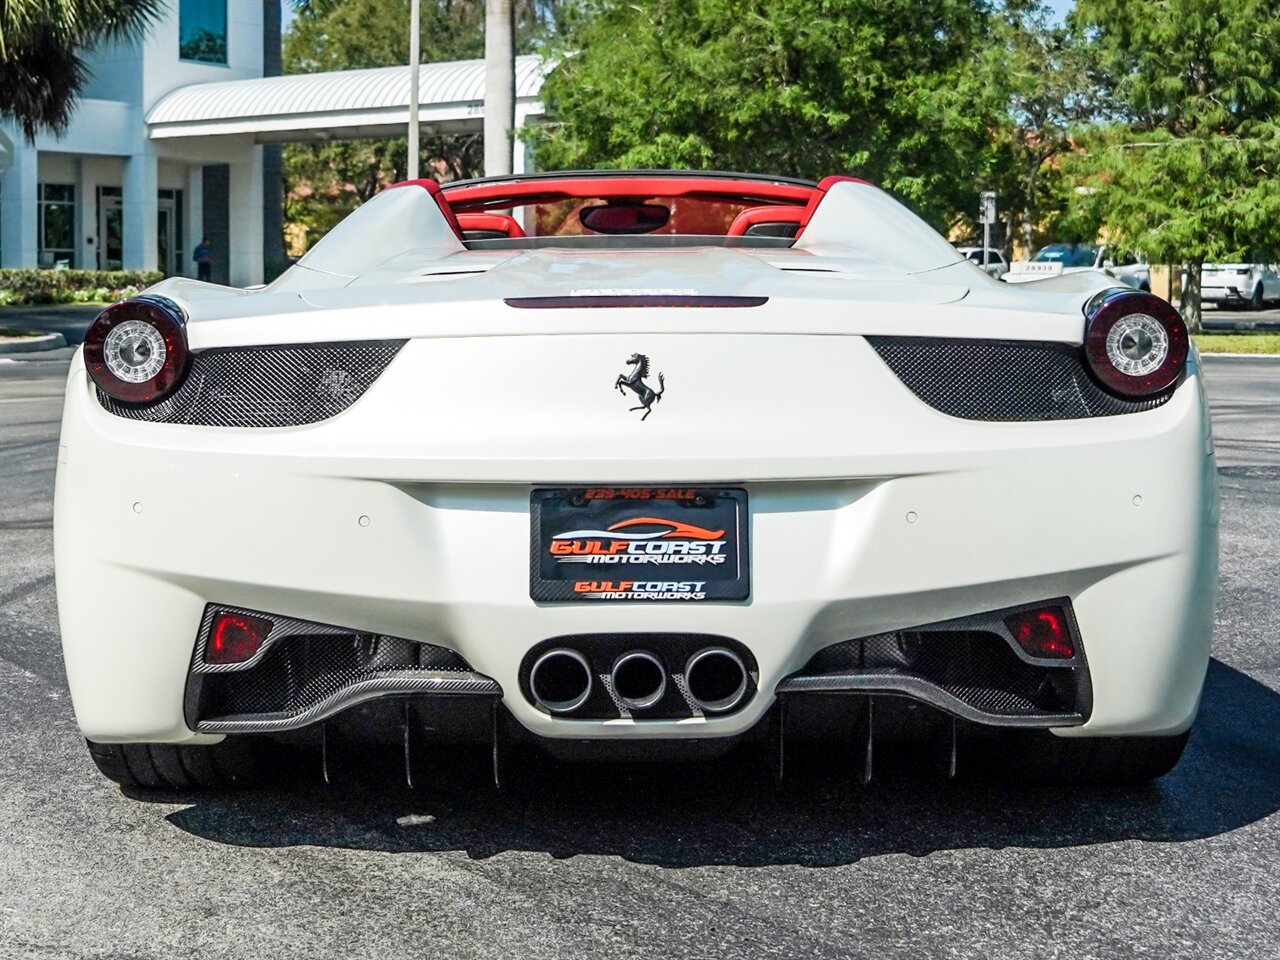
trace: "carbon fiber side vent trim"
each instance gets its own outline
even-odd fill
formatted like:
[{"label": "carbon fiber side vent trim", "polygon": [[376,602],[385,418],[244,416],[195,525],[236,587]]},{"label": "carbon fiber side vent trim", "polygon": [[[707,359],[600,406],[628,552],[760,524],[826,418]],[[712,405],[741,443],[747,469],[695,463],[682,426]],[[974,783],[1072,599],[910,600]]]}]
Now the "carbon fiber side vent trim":
[{"label": "carbon fiber side vent trim", "polygon": [[[1092,710],[1092,685],[1080,640],[1080,632],[1069,599],[1060,597],[928,625],[842,641],[820,649],[801,670],[781,680],[775,690],[780,695],[839,693],[891,694],[920,700],[959,718],[986,725],[1028,727],[1071,726],[1085,723]],[[1061,659],[1037,659],[1021,649],[1006,621],[1010,615],[1048,608],[1065,611],[1067,631],[1076,649],[1072,657]]]},{"label": "carbon fiber side vent trim", "polygon": [[[493,680],[476,672],[462,656],[446,647],[211,603],[207,606],[196,641],[186,695],[187,722],[197,731],[227,733],[278,732],[303,728],[364,702],[389,696],[501,696],[501,687]],[[218,613],[242,614],[269,620],[273,625],[267,640],[252,658],[235,664],[209,664],[203,658]]]},{"label": "carbon fiber side vent trim", "polygon": [[984,421],[1045,421],[1121,415],[1154,409],[1168,401],[1174,390],[1143,401],[1123,400],[1105,391],[1091,379],[1078,347],[1062,343],[965,339],[869,336],[867,341],[896,375],[918,398],[940,412],[959,418]]},{"label": "carbon fiber side vent trim", "polygon": [[315,423],[335,416],[354,404],[390,364],[406,340],[386,340],[321,344],[208,349],[193,355],[187,378],[171,397],[150,406],[125,405],[97,391],[99,401],[106,410],[120,417],[146,422],[245,428],[291,427]]}]

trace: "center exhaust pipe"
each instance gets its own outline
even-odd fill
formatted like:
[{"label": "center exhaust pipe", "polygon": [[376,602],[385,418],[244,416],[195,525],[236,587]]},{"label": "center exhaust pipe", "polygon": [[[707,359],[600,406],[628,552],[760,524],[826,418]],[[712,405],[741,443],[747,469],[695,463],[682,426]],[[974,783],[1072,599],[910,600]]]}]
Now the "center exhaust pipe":
[{"label": "center exhaust pipe", "polygon": [[689,657],[685,667],[685,680],[691,699],[705,713],[724,713],[740,705],[747,693],[749,677],[744,661],[736,652],[723,647],[708,647],[697,651]]},{"label": "center exhaust pipe", "polygon": [[654,654],[641,650],[634,650],[618,656],[611,669],[610,678],[614,693],[622,704],[631,710],[644,710],[657,704],[665,694],[667,683],[667,672],[665,666]]},{"label": "center exhaust pipe", "polygon": [[593,680],[590,668],[584,656],[573,649],[557,648],[545,652],[535,660],[530,671],[529,686],[536,705],[551,714],[563,714],[572,712],[582,706],[590,696]]}]

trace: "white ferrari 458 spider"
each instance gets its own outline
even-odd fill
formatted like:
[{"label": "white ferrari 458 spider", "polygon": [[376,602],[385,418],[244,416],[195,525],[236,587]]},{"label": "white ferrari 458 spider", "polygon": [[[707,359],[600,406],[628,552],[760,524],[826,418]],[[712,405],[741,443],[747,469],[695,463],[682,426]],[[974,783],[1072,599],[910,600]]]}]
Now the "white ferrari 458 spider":
[{"label": "white ferrari 458 spider", "polygon": [[265,742],[294,738],[316,745],[328,765],[343,724],[402,743],[408,769],[421,738],[523,739],[555,750],[696,752],[756,738],[767,746],[801,736],[856,742],[869,776],[872,746],[920,730],[952,772],[965,743],[998,743],[1008,763],[1082,781],[1149,781],[1176,764],[1195,716],[1209,655],[1218,550],[1215,466],[1199,362],[1180,317],[1165,301],[1088,272],[1013,287],[994,281],[883,191],[846,177],[813,182],[736,174],[596,171],[394,186],[361,207],[270,286],[239,290],[175,277],[102,312],[70,367],[56,483],[56,575],[65,661],[78,723],[102,772],[134,787],[197,787],[239,778]]}]

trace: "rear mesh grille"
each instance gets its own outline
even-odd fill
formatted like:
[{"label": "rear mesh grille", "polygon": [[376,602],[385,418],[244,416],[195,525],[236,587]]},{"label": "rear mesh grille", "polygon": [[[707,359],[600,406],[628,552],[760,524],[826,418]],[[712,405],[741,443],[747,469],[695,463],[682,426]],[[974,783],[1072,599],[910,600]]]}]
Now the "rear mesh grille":
[{"label": "rear mesh grille", "polygon": [[299,426],[319,422],[339,414],[356,402],[387,367],[406,341],[389,340],[324,344],[213,349],[194,354],[186,380],[171,397],[150,406],[136,406],[117,402],[99,390],[97,395],[103,407],[117,416],[140,421],[210,426],[262,428]]},{"label": "rear mesh grille", "polygon": [[1167,402],[1173,391],[1142,401],[1123,400],[1106,392],[1091,379],[1077,347],[1062,343],[874,336],[865,338],[897,376],[919,399],[941,412],[959,418],[986,421],[1043,421],[1120,415],[1153,409]]}]

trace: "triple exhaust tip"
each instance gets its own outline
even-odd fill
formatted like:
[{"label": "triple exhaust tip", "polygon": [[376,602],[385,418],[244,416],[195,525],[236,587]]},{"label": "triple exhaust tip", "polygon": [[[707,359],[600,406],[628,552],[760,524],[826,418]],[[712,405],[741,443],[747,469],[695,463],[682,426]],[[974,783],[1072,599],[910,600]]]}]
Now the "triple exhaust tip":
[{"label": "triple exhaust tip", "polygon": [[667,672],[665,666],[654,654],[641,650],[633,650],[619,656],[614,662],[610,674],[611,685],[620,703],[631,710],[644,710],[658,703],[666,692],[667,682]]},{"label": "triple exhaust tip", "polygon": [[539,656],[532,666],[529,677],[530,689],[537,705],[551,714],[570,713],[582,706],[591,695],[593,680],[589,665],[583,654],[568,648],[555,648]]},{"label": "triple exhaust tip", "polygon": [[[684,686],[692,703],[704,713],[723,713],[738,707],[748,693],[749,675],[742,657],[727,647],[708,647],[696,651],[685,663]],[[589,663],[579,651],[565,647],[548,650],[535,660],[529,676],[529,687],[536,705],[551,714],[569,714],[582,707],[591,696],[594,680]],[[616,657],[609,674],[609,682],[618,701],[630,711],[643,711],[657,705],[667,693],[668,670],[657,654],[644,650],[631,650]]]},{"label": "triple exhaust tip", "polygon": [[690,656],[685,665],[685,681],[690,697],[698,708],[705,713],[722,713],[733,709],[739,705],[747,694],[749,678],[745,663],[737,653],[725,647],[709,647],[699,650]]}]

